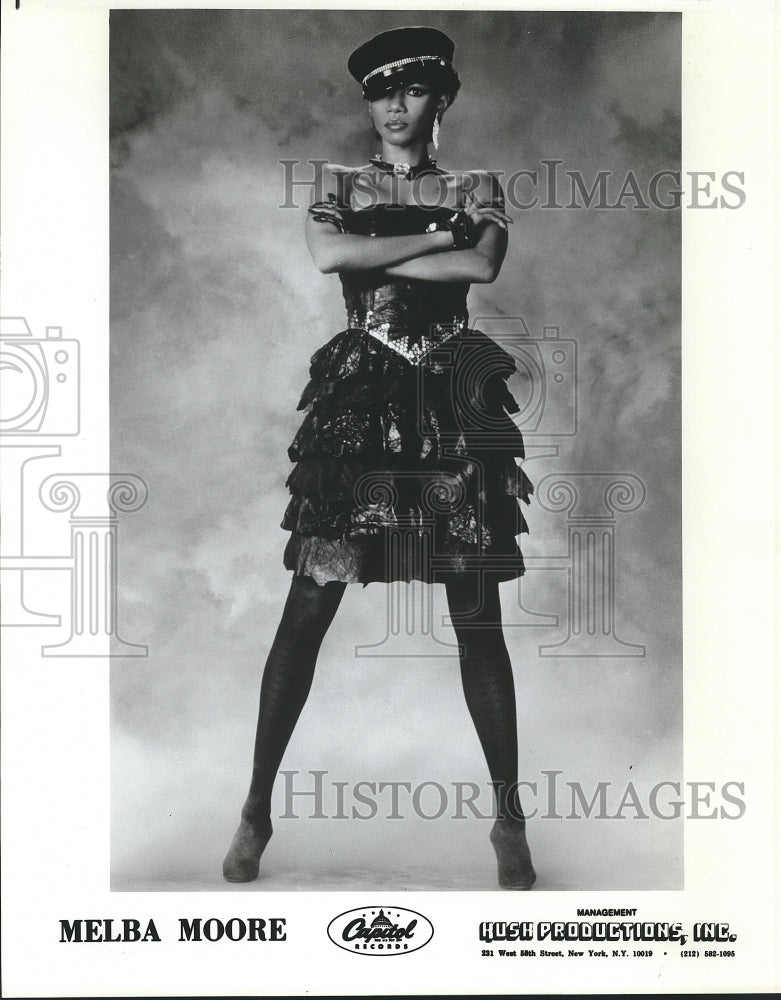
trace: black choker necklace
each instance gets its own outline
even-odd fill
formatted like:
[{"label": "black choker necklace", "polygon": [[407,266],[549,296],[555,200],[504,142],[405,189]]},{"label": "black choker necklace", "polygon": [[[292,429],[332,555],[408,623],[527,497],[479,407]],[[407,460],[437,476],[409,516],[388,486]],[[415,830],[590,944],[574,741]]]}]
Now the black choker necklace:
[{"label": "black choker necklace", "polygon": [[405,162],[399,162],[392,164],[386,162],[379,155],[370,157],[370,162],[375,166],[384,172],[408,180],[414,180],[416,177],[436,171],[436,161],[427,156],[419,165],[413,166]]}]

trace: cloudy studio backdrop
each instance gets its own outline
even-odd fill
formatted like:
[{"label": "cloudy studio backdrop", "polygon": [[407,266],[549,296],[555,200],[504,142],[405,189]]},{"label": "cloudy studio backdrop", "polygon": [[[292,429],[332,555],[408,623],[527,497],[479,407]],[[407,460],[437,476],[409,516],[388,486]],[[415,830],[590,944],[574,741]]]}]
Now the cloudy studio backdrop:
[{"label": "cloudy studio backdrop", "polygon": [[[113,469],[142,476],[150,488],[148,505],[122,522],[119,563],[121,628],[126,638],[149,645],[148,658],[116,658],[112,666],[112,883],[114,889],[225,889],[219,871],[248,785],[261,670],[290,581],[282,565],[288,446],[302,417],[296,408],[312,352],[345,326],[338,279],[317,272],[303,242],[307,193],[300,187],[287,208],[282,160],[296,161],[295,178],[311,177],[310,159],[355,164],[377,151],[360,91],[345,69],[348,52],[374,33],[404,23],[432,23],[453,37],[463,89],[444,120],[438,157],[444,168],[538,171],[515,186],[518,202],[539,198],[536,208],[513,207],[509,251],[498,280],[470,292],[472,324],[515,342],[520,364],[514,391],[527,406],[528,475],[538,486],[522,541],[530,570],[522,583],[503,584],[502,595],[518,698],[520,777],[538,785],[524,796],[538,881],[535,889],[675,889],[682,885],[682,823],[655,815],[648,803],[653,786],[681,779],[680,452],[680,213],[626,197],[619,208],[571,207],[570,170],[590,185],[608,170],[608,201],[615,204],[630,172],[647,203],[649,178],[680,166],[680,16],[676,14],[323,11],[228,11],[114,10],[111,14],[111,444]],[[433,587],[434,635],[412,635],[407,646],[386,644],[387,592],[377,584],[349,589],[323,647],[313,688],[283,763],[299,792],[314,789],[313,771],[324,771],[324,819],[312,819],[313,798],[294,799],[298,819],[285,819],[284,779],[278,781],[273,838],[263,857],[260,879],[243,890],[384,888],[494,889],[496,875],[487,819],[454,819],[457,781],[482,784],[481,809],[490,809],[487,769],[464,703],[456,657],[447,655],[444,589]],[[348,815],[360,782],[405,782],[419,791],[418,809],[402,791],[399,819],[388,819],[390,796],[376,792],[376,817],[340,820],[334,782],[343,782]],[[586,605],[577,585],[577,544],[588,521],[611,546]],[[590,799],[604,782],[607,819],[585,818],[568,781]],[[590,636],[577,608],[596,608],[614,584],[616,600]],[[564,382],[554,382],[554,329],[562,342]],[[658,813],[674,814],[670,788],[658,798]],[[577,490],[577,504],[553,487],[558,478]],[[449,798],[442,818],[424,819],[440,810],[439,784]],[[547,183],[555,168],[559,186],[551,199]],[[547,404],[547,424],[530,411]]]}]

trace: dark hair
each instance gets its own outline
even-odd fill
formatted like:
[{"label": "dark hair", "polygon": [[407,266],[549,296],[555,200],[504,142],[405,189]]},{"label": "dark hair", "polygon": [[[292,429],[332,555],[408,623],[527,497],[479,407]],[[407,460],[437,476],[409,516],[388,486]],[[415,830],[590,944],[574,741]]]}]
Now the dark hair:
[{"label": "dark hair", "polygon": [[[461,82],[458,73],[449,63],[445,67],[435,66],[415,70],[410,68],[401,73],[395,75],[393,86],[401,88],[416,82],[429,84],[439,97],[444,96],[448,97],[448,107],[452,104],[461,86]],[[377,100],[382,96],[382,92],[376,92],[369,88],[364,92],[363,99],[369,101]]]},{"label": "dark hair", "polygon": [[454,102],[461,86],[461,82],[458,73],[452,66],[449,66],[434,74],[431,83],[440,96],[446,96],[448,99],[448,107]]}]

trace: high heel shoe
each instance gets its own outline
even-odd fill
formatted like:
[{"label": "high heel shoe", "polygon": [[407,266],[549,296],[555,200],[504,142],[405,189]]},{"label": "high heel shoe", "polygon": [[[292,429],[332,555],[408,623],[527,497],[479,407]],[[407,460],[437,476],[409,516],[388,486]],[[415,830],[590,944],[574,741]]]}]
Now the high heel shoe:
[{"label": "high heel shoe", "polygon": [[489,836],[497,857],[499,886],[503,888],[517,890],[530,890],[536,879],[536,873],[533,867],[525,832],[525,823],[497,819]]},{"label": "high heel shoe", "polygon": [[243,817],[234,836],[222,867],[223,877],[230,882],[251,882],[258,876],[260,859],[273,832],[271,821],[259,827]]}]

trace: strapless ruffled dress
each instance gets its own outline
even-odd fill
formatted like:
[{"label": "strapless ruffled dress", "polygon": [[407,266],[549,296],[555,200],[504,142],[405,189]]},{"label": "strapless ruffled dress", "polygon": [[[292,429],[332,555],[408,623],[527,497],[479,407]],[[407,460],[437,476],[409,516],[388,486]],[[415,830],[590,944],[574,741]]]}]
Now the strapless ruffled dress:
[{"label": "strapless ruffled dress", "polygon": [[[532,486],[518,463],[524,456],[523,437],[510,416],[519,409],[506,384],[516,367],[513,357],[483,333],[468,328],[467,284],[386,279],[380,272],[363,271],[340,274],[349,324],[311,357],[310,378],[298,406],[307,413],[288,451],[294,468],[287,482],[291,497],[281,527],[291,532],[284,554],[285,567],[320,584],[333,581],[369,583],[416,579],[435,583],[489,568],[500,581],[522,576],[525,567],[516,536],[528,530],[518,500],[529,502]],[[426,209],[413,206],[381,206],[344,214],[347,230],[366,235],[420,234],[447,209]]]}]

